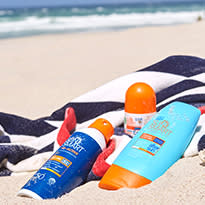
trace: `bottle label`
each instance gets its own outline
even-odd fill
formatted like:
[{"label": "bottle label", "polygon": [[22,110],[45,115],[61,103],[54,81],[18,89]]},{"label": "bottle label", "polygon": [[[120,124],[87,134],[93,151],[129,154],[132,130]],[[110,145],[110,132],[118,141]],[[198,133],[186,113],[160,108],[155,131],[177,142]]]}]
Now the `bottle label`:
[{"label": "bottle label", "polygon": [[84,134],[80,133],[76,133],[69,138],[65,142],[47,162],[43,165],[41,169],[44,169],[48,171],[52,172],[58,176],[61,177],[67,170],[72,164],[73,160],[75,160],[78,156],[79,154],[80,158],[78,159],[80,164],[83,160],[85,158],[81,158],[82,155],[87,155],[86,149],[84,143],[83,145],[84,138]]},{"label": "bottle label", "polygon": [[85,181],[97,157],[102,150],[97,142],[91,137],[85,133],[81,132],[75,132],[51,157],[34,175],[24,186],[23,188],[31,191],[35,193],[43,199],[56,198],[70,191]]},{"label": "bottle label", "polygon": [[156,112],[143,114],[134,114],[125,112],[124,125],[124,129],[126,134],[131,135],[129,136],[134,137],[141,128],[154,116]]},{"label": "bottle label", "polygon": [[153,156],[156,154],[165,142],[164,140],[158,137],[145,133],[143,133],[137,141],[132,146],[132,148],[137,149],[138,149],[147,153]]}]

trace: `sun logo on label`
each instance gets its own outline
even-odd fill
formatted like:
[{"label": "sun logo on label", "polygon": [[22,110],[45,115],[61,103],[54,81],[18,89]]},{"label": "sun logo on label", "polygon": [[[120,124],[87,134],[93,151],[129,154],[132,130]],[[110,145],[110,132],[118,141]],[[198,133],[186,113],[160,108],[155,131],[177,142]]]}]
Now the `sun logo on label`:
[{"label": "sun logo on label", "polygon": [[56,183],[56,180],[54,178],[50,178],[48,181],[48,185],[50,185],[50,186]]}]

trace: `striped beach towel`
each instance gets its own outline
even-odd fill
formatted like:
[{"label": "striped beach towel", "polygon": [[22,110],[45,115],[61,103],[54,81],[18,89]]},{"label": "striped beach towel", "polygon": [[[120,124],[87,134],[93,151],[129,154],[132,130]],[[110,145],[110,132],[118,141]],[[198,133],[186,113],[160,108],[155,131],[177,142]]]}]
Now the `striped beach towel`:
[{"label": "striped beach towel", "polygon": [[[179,101],[187,103],[197,107],[205,106],[205,59],[189,56],[171,56],[155,64],[140,70],[121,77],[109,82],[74,99],[70,102],[54,112],[50,116],[32,120],[22,117],[6,113],[0,112],[0,176],[7,176],[37,170],[63,142],[73,131],[86,127],[93,122],[96,118],[101,117],[105,118],[111,122],[115,128],[115,132],[113,136],[115,140],[115,144],[110,143],[107,154],[106,161],[108,165],[112,163],[118,152],[130,139],[129,135],[124,134],[123,126],[124,116],[124,108],[125,92],[130,85],[136,82],[144,82],[150,85],[156,93],[157,101],[157,112],[168,104],[174,101]],[[183,157],[190,157],[198,154],[200,150],[205,149],[205,115],[201,115],[197,129],[189,146],[185,152]]]}]

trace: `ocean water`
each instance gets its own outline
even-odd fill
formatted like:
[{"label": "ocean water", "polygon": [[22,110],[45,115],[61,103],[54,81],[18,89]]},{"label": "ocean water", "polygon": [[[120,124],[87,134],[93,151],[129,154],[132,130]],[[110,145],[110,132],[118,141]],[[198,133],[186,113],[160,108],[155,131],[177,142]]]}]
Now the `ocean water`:
[{"label": "ocean water", "polygon": [[123,29],[150,26],[158,26],[191,23],[197,21],[199,16],[205,19],[205,0],[201,1],[196,0],[192,2],[176,3],[154,3],[113,5],[95,6],[82,6],[78,7],[74,6],[70,7],[35,8],[17,9],[0,9],[0,38],[6,38],[55,33],[70,33],[89,32],[121,30]]}]

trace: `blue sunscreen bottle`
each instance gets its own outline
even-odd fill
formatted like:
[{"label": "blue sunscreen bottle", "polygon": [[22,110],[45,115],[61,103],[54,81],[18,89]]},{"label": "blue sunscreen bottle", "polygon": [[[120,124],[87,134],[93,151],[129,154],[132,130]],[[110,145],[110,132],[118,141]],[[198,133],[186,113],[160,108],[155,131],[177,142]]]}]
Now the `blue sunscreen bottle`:
[{"label": "blue sunscreen bottle", "polygon": [[187,104],[179,102],[173,102],[165,107],[150,120],[134,137],[126,146],[119,155],[100,181],[99,186],[101,188],[110,190],[114,190],[125,187],[130,188],[136,188],[150,183],[159,177],[171,166],[179,159],[181,158],[191,140],[199,119],[200,115],[199,109]]},{"label": "blue sunscreen bottle", "polygon": [[21,189],[18,194],[20,196],[25,196],[37,199],[48,199],[60,197],[64,194],[69,192],[86,181],[88,175],[97,157],[102,151],[106,147],[106,143],[108,142],[114,131],[112,125],[106,120],[102,118],[98,119],[87,128],[82,129],[73,133],[65,142],[50,158],[33,176]]}]

